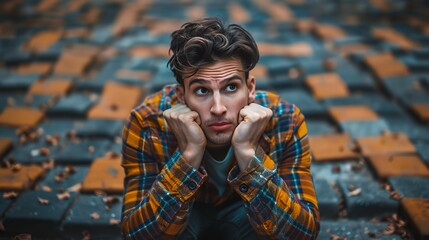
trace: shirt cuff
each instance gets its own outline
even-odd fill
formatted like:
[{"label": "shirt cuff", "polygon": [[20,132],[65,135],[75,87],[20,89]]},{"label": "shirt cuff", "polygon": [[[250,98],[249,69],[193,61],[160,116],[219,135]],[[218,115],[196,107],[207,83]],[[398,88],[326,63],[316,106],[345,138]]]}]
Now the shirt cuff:
[{"label": "shirt cuff", "polygon": [[235,166],[230,172],[228,176],[228,181],[232,188],[245,200],[249,202],[253,199],[260,189],[264,187],[269,179],[275,174],[276,170],[272,159],[267,156],[263,150],[259,145],[257,149],[250,162],[246,170],[240,172],[239,166]]},{"label": "shirt cuff", "polygon": [[200,167],[198,170],[192,167],[183,157],[179,151],[176,151],[172,156],[169,162],[167,163],[159,176],[159,183],[166,191],[175,196],[182,202],[185,202],[194,195],[199,188],[204,182],[207,177],[207,173],[203,167]]}]

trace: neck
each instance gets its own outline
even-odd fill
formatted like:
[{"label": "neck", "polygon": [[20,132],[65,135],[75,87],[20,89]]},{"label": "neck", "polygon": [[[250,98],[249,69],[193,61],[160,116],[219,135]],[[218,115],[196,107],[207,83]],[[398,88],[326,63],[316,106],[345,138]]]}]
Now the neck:
[{"label": "neck", "polygon": [[211,147],[207,147],[207,150],[210,154],[215,160],[219,161],[224,160],[228,152],[230,146],[228,144],[227,146]]}]

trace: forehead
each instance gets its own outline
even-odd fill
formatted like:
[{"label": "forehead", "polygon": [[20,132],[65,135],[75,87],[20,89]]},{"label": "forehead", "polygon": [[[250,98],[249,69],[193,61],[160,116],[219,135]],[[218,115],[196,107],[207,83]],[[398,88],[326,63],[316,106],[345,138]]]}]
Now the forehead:
[{"label": "forehead", "polygon": [[219,81],[232,76],[236,75],[244,78],[244,74],[242,65],[240,59],[227,59],[225,60],[220,60],[202,67],[193,75],[187,76],[185,75],[184,79],[184,83],[187,84],[194,79],[201,79],[215,81]]}]

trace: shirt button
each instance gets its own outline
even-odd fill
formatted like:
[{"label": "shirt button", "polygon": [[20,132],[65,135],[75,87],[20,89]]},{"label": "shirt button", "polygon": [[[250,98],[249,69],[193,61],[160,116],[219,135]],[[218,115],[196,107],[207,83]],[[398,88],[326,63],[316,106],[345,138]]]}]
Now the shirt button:
[{"label": "shirt button", "polygon": [[197,186],[195,182],[191,182],[189,183],[188,184],[188,188],[191,190],[195,190]]},{"label": "shirt button", "polygon": [[243,193],[246,193],[248,190],[248,186],[246,184],[242,184],[239,186],[239,190]]}]

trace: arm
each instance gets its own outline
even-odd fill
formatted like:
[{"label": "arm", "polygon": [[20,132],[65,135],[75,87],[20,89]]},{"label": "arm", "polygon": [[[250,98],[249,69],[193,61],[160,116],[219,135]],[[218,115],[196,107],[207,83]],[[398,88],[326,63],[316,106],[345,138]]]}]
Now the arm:
[{"label": "arm", "polygon": [[250,222],[259,235],[269,239],[316,239],[319,229],[319,216],[317,202],[310,170],[311,159],[306,127],[304,118],[299,109],[294,106],[281,102],[278,107],[277,112],[281,107],[284,114],[275,114],[275,122],[277,126],[273,135],[268,141],[262,138],[269,145],[271,150],[268,156],[261,145],[258,146],[247,168],[242,171],[237,167],[232,171],[228,179],[232,186],[245,202],[245,206],[248,213]]},{"label": "arm", "polygon": [[131,113],[123,131],[122,165],[125,171],[124,188],[124,194],[121,231],[125,239],[157,239],[172,238],[180,233],[185,229],[189,211],[193,203],[193,196],[206,177],[205,172],[200,173],[185,160],[178,150],[169,158],[169,154],[163,144],[162,135],[156,120],[150,118],[150,110],[144,106]]}]

